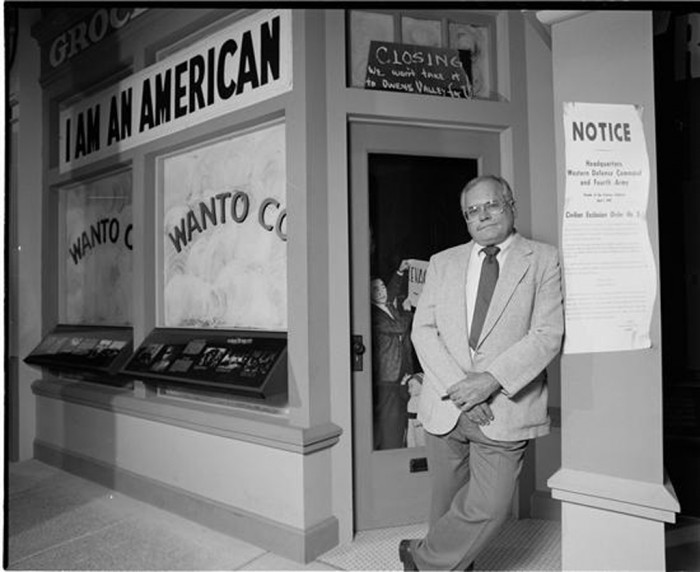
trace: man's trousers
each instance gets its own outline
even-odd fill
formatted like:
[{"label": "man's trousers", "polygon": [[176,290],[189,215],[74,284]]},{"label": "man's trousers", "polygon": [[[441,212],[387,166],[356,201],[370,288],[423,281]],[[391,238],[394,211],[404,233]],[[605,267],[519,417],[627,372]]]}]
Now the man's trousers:
[{"label": "man's trousers", "polygon": [[426,433],[426,444],[432,496],[431,503],[430,526],[428,534],[413,547],[415,562],[420,570],[463,570],[472,563],[480,551],[497,533],[509,515],[515,489],[522,466],[527,441],[495,441],[485,436],[478,425],[469,420],[463,412],[454,428],[449,434],[437,436]]}]

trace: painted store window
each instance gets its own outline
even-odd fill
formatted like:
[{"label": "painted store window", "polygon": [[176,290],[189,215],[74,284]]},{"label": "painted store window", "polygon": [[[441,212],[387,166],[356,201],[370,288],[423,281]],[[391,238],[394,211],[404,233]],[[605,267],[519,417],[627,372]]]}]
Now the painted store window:
[{"label": "painted store window", "polygon": [[464,11],[441,12],[433,11],[376,11],[350,10],[348,14],[348,85],[352,87],[466,99],[498,99],[496,80],[496,19],[490,15]]},{"label": "painted store window", "polygon": [[159,158],[157,164],[161,229],[159,243],[158,325],[167,328],[204,328],[282,331],[287,330],[287,240],[285,126],[282,121],[274,121]]},{"label": "painted store window", "polygon": [[59,211],[60,253],[59,322],[63,324],[102,326],[129,326],[132,322],[131,290],[132,286],[132,175],[130,170],[123,170],[83,182],[77,183],[58,189]]}]

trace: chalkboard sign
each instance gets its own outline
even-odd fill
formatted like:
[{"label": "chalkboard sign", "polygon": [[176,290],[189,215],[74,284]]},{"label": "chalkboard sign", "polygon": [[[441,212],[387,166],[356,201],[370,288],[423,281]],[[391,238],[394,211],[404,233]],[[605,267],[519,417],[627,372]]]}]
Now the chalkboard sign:
[{"label": "chalkboard sign", "polygon": [[255,398],[266,399],[286,392],[287,378],[286,333],[247,331],[226,332],[198,329],[156,329],[147,336],[123,369],[123,373],[138,379],[155,382],[169,382],[184,385],[204,386]]},{"label": "chalkboard sign", "polygon": [[459,51],[455,49],[442,48],[375,41],[371,41],[365,83],[365,89],[381,90],[468,99],[473,97],[471,86],[464,64],[470,59],[462,57]]}]

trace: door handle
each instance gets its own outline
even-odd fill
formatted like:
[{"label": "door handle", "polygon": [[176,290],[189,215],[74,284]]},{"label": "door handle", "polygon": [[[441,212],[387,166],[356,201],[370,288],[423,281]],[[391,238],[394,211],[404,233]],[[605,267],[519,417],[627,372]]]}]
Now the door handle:
[{"label": "door handle", "polygon": [[362,335],[351,335],[351,345],[352,371],[363,371],[363,356],[366,351]]}]

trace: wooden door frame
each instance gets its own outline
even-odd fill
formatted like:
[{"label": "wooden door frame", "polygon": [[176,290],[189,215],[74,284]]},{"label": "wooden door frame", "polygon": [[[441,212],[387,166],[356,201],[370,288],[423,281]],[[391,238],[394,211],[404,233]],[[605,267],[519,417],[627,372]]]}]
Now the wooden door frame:
[{"label": "wooden door frame", "polygon": [[[390,476],[395,473],[395,463],[409,464],[412,456],[425,457],[425,450],[401,449],[374,451],[372,439],[371,390],[371,368],[372,362],[369,290],[369,236],[368,155],[378,153],[476,159],[479,173],[500,172],[501,160],[500,132],[404,122],[359,121],[350,123],[348,130],[349,151],[350,239],[349,243],[351,263],[351,334],[363,336],[366,351],[363,356],[365,373],[352,372],[353,465],[355,508],[354,521],[356,530],[386,526],[396,526],[413,522],[404,520],[387,522],[385,517],[370,516],[373,508],[378,514],[383,503],[393,506],[395,487],[388,487],[382,493],[381,484],[373,481],[375,473]],[[424,513],[427,521],[429,501],[428,473],[414,474],[410,479],[393,482],[398,486],[407,486],[412,493],[400,497],[406,501],[404,519],[411,513]],[[370,412],[358,413],[360,406],[370,402]],[[361,297],[360,290],[367,283],[366,299]],[[416,136],[415,130],[426,129],[424,137]],[[465,242],[469,238],[465,226]],[[423,486],[426,491],[424,495],[419,491]],[[361,197],[357,193],[358,189],[362,190]],[[413,133],[401,133],[409,130]]]}]

